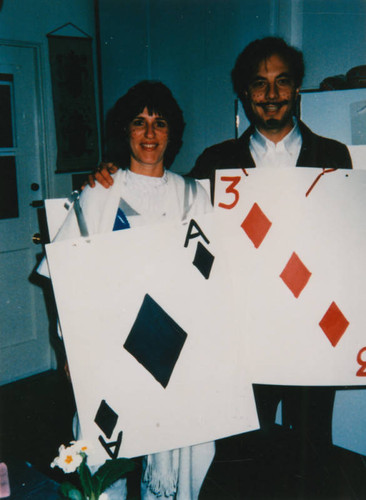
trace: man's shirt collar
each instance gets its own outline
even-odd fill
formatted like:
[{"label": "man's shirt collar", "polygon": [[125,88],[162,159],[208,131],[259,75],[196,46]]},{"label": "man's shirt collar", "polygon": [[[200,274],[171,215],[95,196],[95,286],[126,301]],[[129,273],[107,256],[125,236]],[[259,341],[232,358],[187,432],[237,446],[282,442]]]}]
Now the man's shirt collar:
[{"label": "man's shirt collar", "polygon": [[280,141],[276,144],[267,138],[260,132],[256,128],[255,130],[250,138],[250,151],[257,167],[260,166],[267,166],[267,164],[283,164],[283,166],[295,166],[299,155],[302,143],[301,133],[296,119],[294,116],[294,126],[288,134]]},{"label": "man's shirt collar", "polygon": [[288,153],[292,153],[296,148],[298,144],[301,139],[301,135],[299,127],[296,119],[297,118],[293,117],[294,125],[290,132],[280,141],[277,144],[272,141],[266,137],[256,128],[254,132],[251,137],[251,141],[253,141],[259,149],[265,152],[270,148],[280,151],[286,150]]}]

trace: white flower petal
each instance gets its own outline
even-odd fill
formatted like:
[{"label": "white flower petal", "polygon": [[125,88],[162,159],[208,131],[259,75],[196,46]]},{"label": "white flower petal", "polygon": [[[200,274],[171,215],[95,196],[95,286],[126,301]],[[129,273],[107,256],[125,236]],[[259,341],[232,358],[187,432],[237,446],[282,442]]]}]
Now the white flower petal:
[{"label": "white flower petal", "polygon": [[72,446],[66,448],[63,444],[58,451],[60,451],[59,456],[55,458],[51,465],[52,467],[57,466],[62,469],[65,473],[69,473],[73,472],[78,468],[82,461],[82,457]]}]

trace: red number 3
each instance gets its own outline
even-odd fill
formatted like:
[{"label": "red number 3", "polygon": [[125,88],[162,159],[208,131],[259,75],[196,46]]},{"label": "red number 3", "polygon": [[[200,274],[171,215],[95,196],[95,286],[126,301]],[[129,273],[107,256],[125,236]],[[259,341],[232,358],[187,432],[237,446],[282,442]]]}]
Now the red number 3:
[{"label": "red number 3", "polygon": [[237,189],[235,189],[235,188],[239,182],[240,182],[241,178],[240,176],[228,177],[224,176],[220,178],[220,180],[226,182],[231,182],[231,184],[227,187],[225,192],[230,194],[231,192],[234,196],[234,201],[230,204],[225,204],[220,202],[218,205],[219,207],[227,209],[231,209],[235,207],[235,206],[239,200],[239,193]]},{"label": "red number 3", "polygon": [[362,356],[363,353],[366,353],[366,347],[363,347],[359,352],[357,356],[357,361],[361,368],[357,371],[356,376],[361,376],[359,377],[366,376],[366,359],[363,359]]}]

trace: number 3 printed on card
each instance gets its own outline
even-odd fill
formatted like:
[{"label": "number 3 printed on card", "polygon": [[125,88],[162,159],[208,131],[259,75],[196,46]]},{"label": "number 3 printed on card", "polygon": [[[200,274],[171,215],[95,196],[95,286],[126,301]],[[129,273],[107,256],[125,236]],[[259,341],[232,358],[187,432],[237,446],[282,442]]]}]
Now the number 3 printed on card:
[{"label": "number 3 printed on card", "polygon": [[234,199],[232,203],[230,204],[221,203],[221,201],[218,205],[219,207],[227,209],[231,209],[235,207],[239,200],[239,191],[235,188],[238,184],[240,182],[241,178],[240,176],[223,176],[219,179],[224,182],[230,182],[229,186],[227,187],[225,192],[229,194],[233,194],[234,195]]}]

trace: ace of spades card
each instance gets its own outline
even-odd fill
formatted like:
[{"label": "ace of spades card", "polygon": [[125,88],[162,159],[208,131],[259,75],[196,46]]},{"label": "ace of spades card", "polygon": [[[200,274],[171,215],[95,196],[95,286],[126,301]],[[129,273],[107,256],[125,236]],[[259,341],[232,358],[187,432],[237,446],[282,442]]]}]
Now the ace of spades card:
[{"label": "ace of spades card", "polygon": [[216,178],[215,207],[221,239],[226,245],[225,249],[233,280],[233,295],[237,301],[236,308],[242,311],[242,330],[253,362],[251,366],[254,383],[286,385],[366,385],[366,338],[364,332],[366,321],[366,268],[365,264],[366,246],[366,172],[343,170],[325,172],[321,169],[309,168],[277,169],[219,170]]},{"label": "ace of spades card", "polygon": [[212,213],[184,223],[149,226],[49,244],[46,250],[75,396],[83,438],[92,442],[94,451],[89,461],[93,465],[118,456],[131,457],[209,441],[258,428],[258,423],[245,347],[231,307],[230,278],[220,241],[216,236],[215,218]]}]

